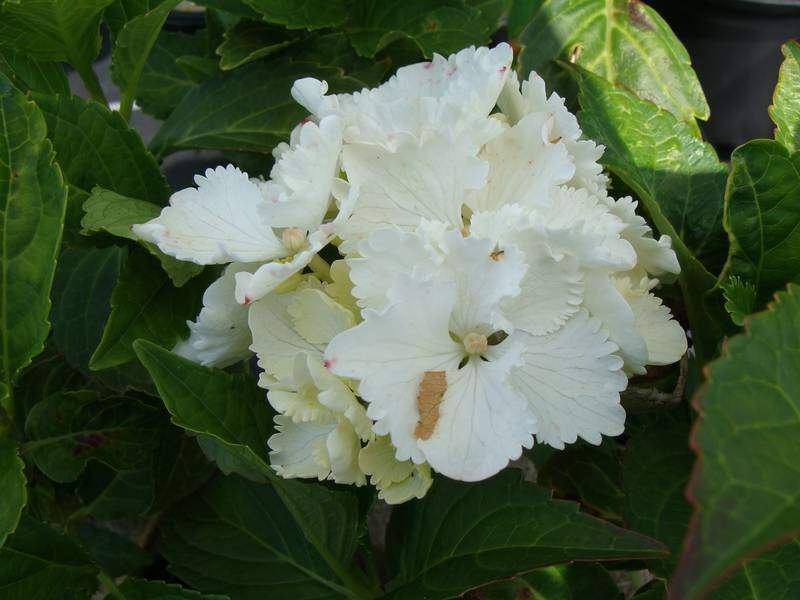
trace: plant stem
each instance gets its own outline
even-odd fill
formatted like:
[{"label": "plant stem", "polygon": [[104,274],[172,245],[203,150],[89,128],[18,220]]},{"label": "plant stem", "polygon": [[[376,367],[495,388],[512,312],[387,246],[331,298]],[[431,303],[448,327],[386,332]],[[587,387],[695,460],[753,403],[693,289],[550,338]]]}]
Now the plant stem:
[{"label": "plant stem", "polygon": [[108,102],[106,97],[101,87],[97,76],[90,64],[86,65],[81,65],[73,63],[75,68],[84,84],[93,99],[107,106]]},{"label": "plant stem", "polygon": [[129,122],[132,113],[133,103],[133,97],[130,93],[123,92],[121,95],[120,105],[119,109],[119,113],[126,122]]},{"label": "plant stem", "polygon": [[126,599],[113,580],[105,571],[100,571],[98,575],[98,579],[102,584],[108,591],[109,595],[118,600],[126,600]]},{"label": "plant stem", "polygon": [[309,266],[313,272],[317,275],[320,280],[330,283],[332,279],[330,275],[330,265],[318,255],[316,255],[310,260]]}]

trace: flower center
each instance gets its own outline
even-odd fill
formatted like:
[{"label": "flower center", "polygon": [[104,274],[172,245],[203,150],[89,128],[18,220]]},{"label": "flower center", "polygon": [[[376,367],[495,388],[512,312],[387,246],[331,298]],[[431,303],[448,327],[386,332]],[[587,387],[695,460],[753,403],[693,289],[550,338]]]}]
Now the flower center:
[{"label": "flower center", "polygon": [[475,355],[479,355],[486,351],[488,344],[488,340],[486,336],[482,334],[474,332],[472,332],[463,337],[463,344],[468,354]]},{"label": "flower center", "polygon": [[292,227],[283,230],[281,238],[282,243],[287,250],[291,253],[294,254],[300,251],[306,244],[306,232],[298,228]]}]

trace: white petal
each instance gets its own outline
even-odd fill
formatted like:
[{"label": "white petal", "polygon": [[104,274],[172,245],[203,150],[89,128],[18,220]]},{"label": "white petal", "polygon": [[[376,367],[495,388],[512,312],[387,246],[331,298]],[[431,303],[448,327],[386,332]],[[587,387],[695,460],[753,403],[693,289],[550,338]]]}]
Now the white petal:
[{"label": "white petal", "polygon": [[574,141],[567,139],[564,143],[575,166],[575,172],[573,176],[566,184],[571,187],[585,188],[596,194],[604,194],[608,186],[609,178],[602,171],[602,167],[599,162],[606,147],[597,144],[593,141],[583,139]]},{"label": "white petal", "polygon": [[391,229],[382,229],[374,232],[367,238],[358,244],[358,258],[347,258],[347,263],[350,268],[350,278],[353,283],[352,295],[358,299],[358,306],[379,311],[388,305],[387,293],[400,275],[411,275],[414,271],[429,273],[438,266],[431,249],[425,245],[420,235]]},{"label": "white petal", "polygon": [[267,398],[272,407],[278,412],[290,418],[296,423],[313,421],[319,424],[328,424],[335,420],[335,413],[320,402],[318,390],[308,366],[320,361],[319,357],[312,357],[302,351],[295,355],[291,377],[269,385]]},{"label": "white petal", "polygon": [[[258,365],[269,375],[282,379],[292,378],[295,358],[298,353],[304,352],[310,356],[322,360],[323,345],[313,344],[304,339],[295,329],[294,321],[288,311],[288,306],[293,300],[293,294],[270,294],[250,307],[248,323],[253,335],[253,342],[251,348],[258,356]],[[264,385],[269,381],[263,374],[258,384]]]},{"label": "white petal", "polygon": [[504,42],[491,49],[485,47],[464,49],[447,58],[434,54],[432,61],[401,67],[394,76],[376,90],[384,100],[401,98],[430,97],[447,101],[459,106],[465,106],[474,114],[485,116],[491,112],[509,74],[513,55],[511,47]]},{"label": "white petal", "polygon": [[350,244],[379,228],[396,227],[407,230],[415,229],[423,219],[443,221],[458,229],[461,225],[461,208],[466,190],[479,188],[485,181],[487,165],[472,155],[472,150],[457,140],[438,137],[420,145],[412,138],[405,136],[394,153],[380,146],[365,144],[345,145],[343,162],[349,181],[360,188],[360,195],[351,218],[339,235]]},{"label": "white petal", "polygon": [[599,321],[590,318],[583,310],[555,333],[545,336],[532,336],[521,331],[511,335],[524,345],[522,366],[512,370],[511,379],[513,384],[527,400],[538,421],[537,440],[562,449],[565,443],[574,443],[579,436],[592,444],[600,444],[601,434],[613,436],[618,435],[624,430],[625,412],[619,402],[619,393],[627,386],[627,379],[622,369],[622,360],[614,354],[616,346],[610,342]]},{"label": "white petal", "polygon": [[306,247],[286,261],[274,261],[262,265],[253,273],[239,272],[236,276],[236,285],[235,294],[237,302],[246,305],[256,301],[264,297],[293,275],[300,272],[310,263],[313,257],[334,237],[327,232],[317,231],[308,237]]},{"label": "white petal", "polygon": [[366,477],[359,467],[358,462],[358,457],[361,447],[359,437],[354,430],[352,425],[345,419],[340,419],[338,425],[327,437],[326,444],[331,470],[329,478],[340,484],[353,484],[360,486],[366,484]]},{"label": "white petal", "polygon": [[440,414],[431,438],[419,441],[419,445],[432,468],[451,478],[466,481],[478,481],[490,477],[506,466],[509,460],[519,458],[523,447],[531,448],[537,424],[524,398],[507,383],[511,360],[484,361],[474,356],[463,368],[447,374],[447,390],[439,407]]},{"label": "white petal", "polygon": [[295,330],[308,341],[314,344],[326,344],[337,334],[355,325],[355,319],[352,313],[320,290],[312,289],[304,289],[296,292],[292,302],[287,308],[294,321]]},{"label": "white petal", "polygon": [[576,118],[565,106],[565,100],[554,92],[548,98],[544,81],[536,72],[531,72],[527,80],[523,81],[520,89],[519,82],[515,73],[508,79],[498,101],[502,111],[508,116],[512,123],[516,123],[529,113],[540,113],[553,118],[552,134],[564,140],[577,140],[582,134]]},{"label": "white petal", "polygon": [[330,473],[330,466],[328,462],[327,439],[328,434],[337,426],[336,422],[324,425],[314,422],[308,422],[296,423],[287,417],[279,415],[274,418],[277,432],[269,438],[268,444],[271,449],[270,454],[271,465],[278,474],[285,478],[310,478],[314,477],[323,481]]},{"label": "white petal", "polygon": [[616,200],[605,198],[612,213],[619,217],[626,225],[625,229],[621,232],[621,236],[630,242],[636,251],[638,258],[638,265],[653,275],[662,275],[666,273],[680,274],[680,265],[676,255],[671,246],[670,236],[662,235],[658,240],[654,240],[652,231],[645,219],[636,213],[638,203],[628,196]]},{"label": "white petal", "polygon": [[154,243],[164,252],[181,260],[191,261],[200,264],[216,264],[236,261],[243,262],[263,261],[287,255],[285,249],[268,224],[260,217],[259,209],[265,202],[258,186],[249,180],[247,174],[230,165],[225,168],[208,169],[204,176],[195,176],[198,188],[187,188],[173,194],[170,199],[170,205],[162,210],[160,216],[144,224],[132,226],[134,233],[142,239]]},{"label": "white petal", "polygon": [[236,302],[234,294],[235,284],[235,274],[239,272],[251,272],[258,268],[258,264],[233,263],[226,268],[224,274],[207,288],[203,296],[203,308],[194,322],[187,322],[190,330],[189,338],[178,343],[172,351],[177,354],[202,365],[223,368],[250,357],[252,353],[250,349],[252,338],[248,324],[248,309]]},{"label": "white petal", "polygon": [[552,192],[547,201],[532,209],[531,221],[546,228],[548,241],[555,250],[575,255],[585,268],[606,268],[616,271],[624,271],[633,268],[637,259],[634,247],[620,235],[626,228],[626,224],[616,215],[612,213],[607,205],[601,198],[583,189],[560,187]]},{"label": "white petal", "polygon": [[617,288],[622,292],[634,313],[636,328],[645,341],[648,355],[647,364],[654,365],[667,365],[679,361],[687,350],[687,341],[685,333],[680,324],[672,318],[670,309],[663,304],[661,299],[648,291],[656,282],[648,283],[642,287],[632,288],[628,279],[624,278],[616,281]]},{"label": "white petal", "polygon": [[493,210],[507,204],[517,203],[526,206],[532,206],[546,197],[553,188],[568,181],[574,175],[574,167],[563,143],[552,143],[545,132],[548,124],[545,116],[538,112],[525,117],[518,123],[490,141],[484,148],[479,156],[490,164],[487,184],[479,190],[468,194],[466,203],[475,211]]},{"label": "white petal", "polygon": [[589,311],[590,315],[598,319],[609,333],[610,340],[619,346],[619,354],[624,360],[626,369],[631,373],[642,374],[646,372],[644,366],[647,362],[648,355],[645,341],[641,334],[637,331],[634,314],[626,300],[617,289],[607,273],[600,271],[590,271],[585,274],[585,283],[584,306]]},{"label": "white petal", "polygon": [[520,294],[520,284],[526,272],[526,267],[521,254],[516,247],[510,246],[502,252],[495,252],[495,244],[490,240],[479,239],[472,236],[464,237],[457,231],[450,231],[444,236],[442,244],[445,255],[443,269],[447,277],[455,281],[457,286],[457,298],[450,320],[450,331],[462,337],[472,332],[478,332],[488,335],[499,329],[506,329],[510,327],[507,317],[500,310],[502,301]]},{"label": "white petal", "polygon": [[262,207],[264,221],[275,227],[294,227],[314,231],[321,224],[329,206],[332,185],[339,172],[339,162],[342,140],[343,122],[339,117],[331,116],[322,119],[318,125],[309,121],[301,126],[297,142],[281,154],[270,174],[271,180],[264,185],[266,201]]},{"label": "white petal", "polygon": [[421,463],[422,457],[416,445],[414,429],[419,416],[416,401],[419,381],[424,372],[446,370],[456,367],[462,355],[462,347],[449,337],[448,322],[455,300],[455,286],[446,282],[417,282],[403,276],[393,290],[392,304],[383,312],[364,311],[365,320],[359,325],[336,336],[326,348],[325,363],[334,374],[360,380],[359,395],[369,404],[368,415],[377,422],[374,429],[377,434],[391,434],[393,443],[397,447],[399,460],[413,459]]}]

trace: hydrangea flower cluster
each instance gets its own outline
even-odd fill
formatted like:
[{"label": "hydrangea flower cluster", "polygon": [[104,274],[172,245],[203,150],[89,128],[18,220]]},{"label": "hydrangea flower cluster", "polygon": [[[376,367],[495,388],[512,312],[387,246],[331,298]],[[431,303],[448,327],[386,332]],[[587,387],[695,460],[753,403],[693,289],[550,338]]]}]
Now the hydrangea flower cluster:
[{"label": "hydrangea flower cluster", "polygon": [[[512,49],[504,43],[494,48],[468,48],[450,57],[403,67],[385,85],[351,94],[328,95],[326,82],[305,78],[294,83],[291,95],[311,113],[274,152],[275,162],[269,180],[253,179],[233,166],[211,170],[196,178],[197,187],[176,192],[159,217],[133,228],[136,234],[174,257],[204,265],[229,263],[222,276],[206,290],[203,308],[174,352],[205,365],[225,367],[257,353],[261,384],[276,412],[276,432],[268,441],[273,468],[284,477],[309,477],[356,485],[373,484],[388,503],[422,497],[431,485],[431,471],[470,482],[494,475],[536,441],[560,448],[581,438],[594,444],[623,432],[625,415],[619,399],[631,375],[679,360],[688,346],[683,330],[653,291],[660,277],[677,275],[680,268],[668,237],[655,238],[630,197],[613,199],[598,161],[604,148],[583,137],[579,124],[558,95],[547,96],[543,80],[533,72],[521,85],[511,67]],[[340,258],[329,264],[318,253],[327,246],[337,246]]]}]

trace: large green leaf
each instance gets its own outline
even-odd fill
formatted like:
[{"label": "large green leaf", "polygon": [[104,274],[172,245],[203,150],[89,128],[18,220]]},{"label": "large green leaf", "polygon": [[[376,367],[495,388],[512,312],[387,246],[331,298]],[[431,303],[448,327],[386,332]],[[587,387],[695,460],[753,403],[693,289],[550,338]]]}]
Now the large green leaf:
[{"label": "large green leaf", "polygon": [[135,241],[139,241],[151,254],[157,258],[175,286],[180,287],[204,270],[202,265],[179,260],[160,251],[156,245],[142,241],[132,232],[131,225],[143,223],[159,215],[161,208],[153,203],[128,197],[96,186],[91,195],[83,203],[84,214],[81,220],[81,233],[88,234],[99,232],[106,232],[112,235]]},{"label": "large green leaf", "polygon": [[[325,557],[307,536],[308,530],[300,525],[272,484],[258,484],[236,477],[221,477],[178,507],[173,516],[164,526],[161,549],[175,575],[201,591],[228,593],[233,599],[292,598],[370,597],[355,582],[349,581],[353,558],[349,544],[336,553],[330,550]],[[342,526],[329,514],[330,521],[313,522],[324,530]],[[307,490],[324,489],[317,484],[286,482]],[[355,498],[347,494],[352,500],[351,520],[357,511]]]},{"label": "large green leaf", "polygon": [[108,520],[139,517],[148,512],[154,502],[154,479],[151,464],[128,470],[116,470],[100,462],[90,460],[79,482],[77,492],[84,505],[81,509],[72,515],[73,519],[89,516],[101,520]]},{"label": "large green leaf", "polygon": [[38,404],[31,410],[26,423],[27,442],[23,446],[24,452],[49,479],[59,482],[75,481],[83,471],[88,460],[97,460],[118,471],[135,469],[150,463],[149,456],[156,446],[157,426],[160,420],[160,413],[149,406],[145,406],[132,397],[103,398],[96,392],[82,391],[58,393]]},{"label": "large green leaf", "polygon": [[215,472],[213,464],[208,461],[194,438],[177,428],[170,427],[169,431],[163,436],[158,449],[153,457],[153,466],[154,478],[156,485],[153,512],[162,510],[191,494],[204,484]]},{"label": "large green leaf", "polygon": [[713,592],[713,600],[741,600],[746,598],[759,599],[788,599],[800,597],[800,571],[797,567],[800,563],[800,540],[795,538],[784,545],[748,561]]},{"label": "large green leaf", "polygon": [[[101,339],[105,323],[111,310],[110,299],[126,256],[126,249],[114,246],[100,249],[91,247],[63,250],[60,258],[53,287],[53,309],[51,315],[53,326],[53,340],[70,365],[78,369],[87,377],[94,376],[89,367],[89,360]],[[129,388],[145,391],[153,389],[146,371],[138,364],[132,364],[103,371],[94,375],[109,387],[117,391],[124,391]]]},{"label": "large green leaf", "polygon": [[788,42],[781,48],[785,59],[780,70],[779,80],[774,92],[773,103],[769,110],[770,115],[776,126],[774,139],[783,144],[791,153],[800,150],[800,43],[793,40]]},{"label": "large green leaf", "polygon": [[625,521],[627,526],[661,541],[670,549],[670,557],[650,563],[649,569],[657,575],[666,578],[673,572],[679,556],[691,513],[691,507],[685,498],[684,491],[689,478],[694,456],[688,446],[689,428],[683,407],[648,420],[647,424],[639,428],[629,426],[633,431],[627,445],[624,457],[622,477],[624,484]]},{"label": "large green leaf", "polygon": [[597,600],[622,600],[623,596],[609,573],[597,563],[576,563],[555,566],[534,570],[527,574],[510,580],[497,583],[476,590],[475,595],[482,600],[582,600],[586,599]]},{"label": "large green leaf", "polygon": [[90,520],[86,520],[74,527],[82,545],[91,556],[95,563],[99,565],[113,578],[132,573],[150,565],[153,561],[153,557],[128,538],[99,525]]},{"label": "large green leaf", "polygon": [[533,11],[530,21],[519,36],[518,43],[522,48],[519,58],[519,72],[525,78],[532,69],[563,92],[566,83],[564,74],[553,61],[557,59],[568,59],[615,84],[624,86],[640,97],[651,101],[689,124],[689,133],[697,134],[694,118],[708,119],[709,109],[697,78],[691,67],[688,53],[661,17],[652,9],[643,3],[626,0],[542,0]]},{"label": "large green leaf", "polygon": [[[340,31],[309,35],[303,39],[302,44],[293,51],[296,60],[308,61],[342,69],[347,76],[361,82],[362,87],[370,87],[378,85],[383,79],[393,62],[389,57],[366,58],[358,55],[353,48],[346,34]],[[416,53],[410,61],[405,60],[398,65],[418,61],[419,57]]]},{"label": "large green leaf", "polygon": [[280,27],[276,27],[260,21],[244,19],[224,33],[224,42],[215,50],[220,57],[220,68],[224,70],[234,69],[248,62],[266,57],[300,40],[300,37]]},{"label": "large green leaf", "polygon": [[253,63],[236,70],[215,76],[190,91],[168,118],[151,143],[152,150],[160,155],[184,148],[210,148],[224,150],[240,150],[268,153],[280,142],[288,138],[289,133],[306,114],[306,110],[292,99],[290,91],[294,81],[302,77],[314,77],[327,80],[333,91],[351,91],[360,87],[360,83],[343,76],[341,70],[307,63],[289,63],[283,61]]},{"label": "large green leaf", "polygon": [[90,369],[100,370],[121,365],[136,359],[132,344],[136,339],[145,339],[170,348],[188,334],[187,320],[195,318],[201,309],[203,292],[209,284],[208,278],[197,278],[180,288],[173,286],[168,276],[160,267],[157,260],[143,250],[131,252],[111,297],[111,311],[101,339],[90,360]]},{"label": "large green leaf", "polygon": [[110,31],[112,39],[116,38],[123,28],[128,22],[159,4],[161,0],[114,0],[104,11],[103,19]]},{"label": "large green leaf", "polygon": [[49,600],[68,597],[66,592],[82,592],[77,597],[87,598],[96,588],[95,569],[86,553],[70,539],[57,533],[47,525],[38,522],[27,516],[23,516],[16,532],[7,539],[6,543],[0,550],[0,589],[4,598],[10,600]]},{"label": "large green leaf", "polygon": [[208,42],[205,30],[201,30],[191,35],[180,32],[161,31],[144,65],[136,93],[136,101],[143,111],[159,119],[166,119],[181,100],[198,82],[195,74],[190,74],[181,64],[182,59],[194,57],[204,57],[208,50],[207,46]]},{"label": "large green leaf", "polygon": [[423,501],[398,506],[393,513],[387,543],[390,563],[396,578],[391,598],[448,598],[495,580],[504,579],[539,567],[578,560],[603,560],[662,557],[666,551],[660,543],[637,533],[625,530],[580,512],[575,503],[552,499],[549,491],[523,481],[518,471],[507,470],[489,480],[478,483],[467,483],[439,478]]},{"label": "large green leaf", "polygon": [[103,9],[114,0],[25,0],[21,2],[9,1],[0,4],[0,44],[12,47],[23,52],[32,58],[40,60],[70,62],[79,72],[91,69],[91,63],[100,51],[101,39],[99,33],[99,25]]},{"label": "large green leaf", "polygon": [[624,492],[622,488],[622,468],[619,449],[613,440],[605,439],[600,447],[581,442],[569,446],[563,451],[554,453],[538,472],[537,482],[556,491],[559,497],[577,500],[604,518],[621,521]]},{"label": "large green leaf", "polygon": [[22,52],[7,48],[0,47],[0,72],[10,79],[15,86],[23,92],[32,91],[55,94],[69,94],[70,90],[68,81],[62,64],[57,62],[39,61],[31,58]]},{"label": "large green leaf", "polygon": [[97,185],[124,195],[163,204],[168,196],[168,186],[154,158],[147,152],[139,135],[126,124],[119,114],[96,102],[83,100],[74,96],[55,96],[34,94],[33,98],[42,110],[47,122],[48,135],[54,145],[57,160],[68,183],[90,192]]},{"label": "large green leaf", "polygon": [[2,493],[0,497],[0,548],[3,544],[7,536],[12,533],[15,529],[27,500],[26,483],[24,472],[24,464],[18,455],[16,445],[8,440],[0,439],[0,489]]},{"label": "large green leaf", "polygon": [[792,154],[780,143],[769,140],[753,140],[736,149],[731,156],[731,172],[726,193],[726,224],[731,240],[731,254],[730,273],[755,285],[758,303],[762,306],[774,293],[790,282],[800,282],[800,151]]},{"label": "large green leaf", "polygon": [[341,24],[347,19],[349,9],[347,0],[242,0],[266,21],[284,26],[290,29],[317,29],[336,26]]},{"label": "large green leaf", "polygon": [[272,428],[271,419],[272,414],[266,400],[266,393],[258,387],[252,377],[242,374],[230,374],[218,369],[205,367],[176,355],[150,342],[142,340],[133,344],[139,359],[149,372],[175,424],[190,431],[214,438],[220,444],[266,478],[272,475],[267,454],[266,440]]},{"label": "large green leaf", "polygon": [[168,583],[160,581],[148,581],[140,579],[131,578],[127,578],[119,588],[119,590],[126,600],[225,600],[229,597],[226,595],[208,595],[192,590],[187,589],[173,583]]},{"label": "large green leaf", "polygon": [[127,121],[130,117],[134,97],[144,65],[155,42],[171,10],[177,5],[180,0],[163,0],[150,10],[142,14],[136,16],[126,23],[116,37],[112,55],[111,75],[120,89],[120,114]]},{"label": "large green leaf", "polygon": [[[52,146],[46,138],[46,126],[41,111],[0,75],[0,233],[2,240],[0,247],[0,361],[0,386],[10,392],[15,375],[43,350],[43,345],[49,331],[48,315],[50,311],[49,293],[53,280],[65,213],[66,191],[59,169],[53,162]],[[9,400],[0,402],[0,406],[14,413]]]},{"label": "large green leaf", "polygon": [[350,18],[344,28],[358,53],[363,56],[371,57],[397,39],[406,38],[413,40],[428,58],[435,52],[446,55],[471,45],[482,45],[488,42],[490,30],[479,11],[460,0],[388,0],[378,3],[367,0],[356,0],[350,10]]},{"label": "large green leaf", "polygon": [[681,281],[696,350],[702,364],[715,354],[729,319],[718,303],[708,304],[705,298],[706,292],[714,288],[717,278],[710,274],[718,272],[727,258],[728,244],[723,225],[723,200],[727,169],[719,160],[711,146],[694,137],[689,127],[669,112],[573,64],[570,69],[579,84],[581,110],[578,116],[586,135],[606,147],[602,162],[637,194],[655,226],[662,233],[670,236],[682,268]]},{"label": "large green leaf", "polygon": [[800,481],[797,458],[800,454],[800,299],[797,286],[790,286],[789,290],[778,295],[768,311],[749,318],[745,333],[731,339],[720,359],[710,365],[707,384],[696,397],[701,419],[695,430],[693,444],[699,458],[688,492],[696,510],[684,546],[684,552],[671,587],[675,598],[700,598],[722,575],[745,559],[800,531]]}]

